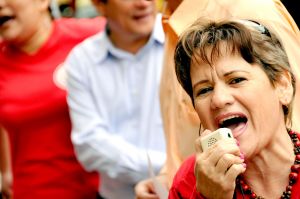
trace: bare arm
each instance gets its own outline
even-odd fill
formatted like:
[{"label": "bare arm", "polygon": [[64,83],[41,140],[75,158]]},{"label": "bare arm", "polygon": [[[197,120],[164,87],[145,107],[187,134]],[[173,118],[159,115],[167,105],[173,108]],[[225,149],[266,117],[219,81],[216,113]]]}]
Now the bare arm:
[{"label": "bare arm", "polygon": [[12,175],[10,158],[10,154],[9,141],[7,133],[4,129],[0,127],[0,163],[1,183],[1,191],[4,199],[8,199],[12,198]]}]

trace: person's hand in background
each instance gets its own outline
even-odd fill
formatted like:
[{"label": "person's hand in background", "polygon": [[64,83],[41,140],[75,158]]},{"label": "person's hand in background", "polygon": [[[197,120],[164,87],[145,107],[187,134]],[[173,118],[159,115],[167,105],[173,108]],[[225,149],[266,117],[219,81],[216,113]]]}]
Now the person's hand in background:
[{"label": "person's hand in background", "polygon": [[[153,179],[149,178],[139,182],[140,183],[136,184],[135,189],[136,198],[134,199],[160,199],[158,195],[155,191]],[[156,180],[160,182],[166,189],[168,189],[167,182],[167,176],[164,174],[158,174],[160,175],[156,176]]]}]

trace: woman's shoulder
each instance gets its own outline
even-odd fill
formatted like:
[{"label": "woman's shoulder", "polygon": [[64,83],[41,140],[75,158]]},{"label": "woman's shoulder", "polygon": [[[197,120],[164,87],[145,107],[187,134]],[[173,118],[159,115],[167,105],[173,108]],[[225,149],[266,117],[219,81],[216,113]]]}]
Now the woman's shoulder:
[{"label": "woman's shoulder", "polygon": [[175,177],[178,177],[179,179],[185,176],[188,176],[193,175],[194,177],[194,168],[195,160],[196,156],[194,155],[192,155],[188,157],[181,165],[178,171],[177,172]]}]

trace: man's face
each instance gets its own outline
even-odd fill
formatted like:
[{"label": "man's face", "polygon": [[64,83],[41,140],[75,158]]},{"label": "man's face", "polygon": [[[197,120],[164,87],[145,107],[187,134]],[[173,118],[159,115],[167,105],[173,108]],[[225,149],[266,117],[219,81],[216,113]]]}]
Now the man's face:
[{"label": "man's face", "polygon": [[156,7],[155,0],[108,0],[107,3],[95,3],[96,7],[99,9],[100,13],[106,17],[108,22],[109,27],[113,35],[115,33],[126,36],[126,35],[130,36],[139,37],[147,37],[151,34],[155,21],[156,11]]}]

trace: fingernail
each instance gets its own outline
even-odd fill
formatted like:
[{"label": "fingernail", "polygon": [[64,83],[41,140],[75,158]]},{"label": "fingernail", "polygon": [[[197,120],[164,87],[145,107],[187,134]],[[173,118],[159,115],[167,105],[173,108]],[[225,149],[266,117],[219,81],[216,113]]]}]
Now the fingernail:
[{"label": "fingernail", "polygon": [[243,153],[241,153],[240,156],[240,158],[244,160],[245,157]]},{"label": "fingernail", "polygon": [[246,168],[247,167],[246,163],[242,163],[243,167]]}]

